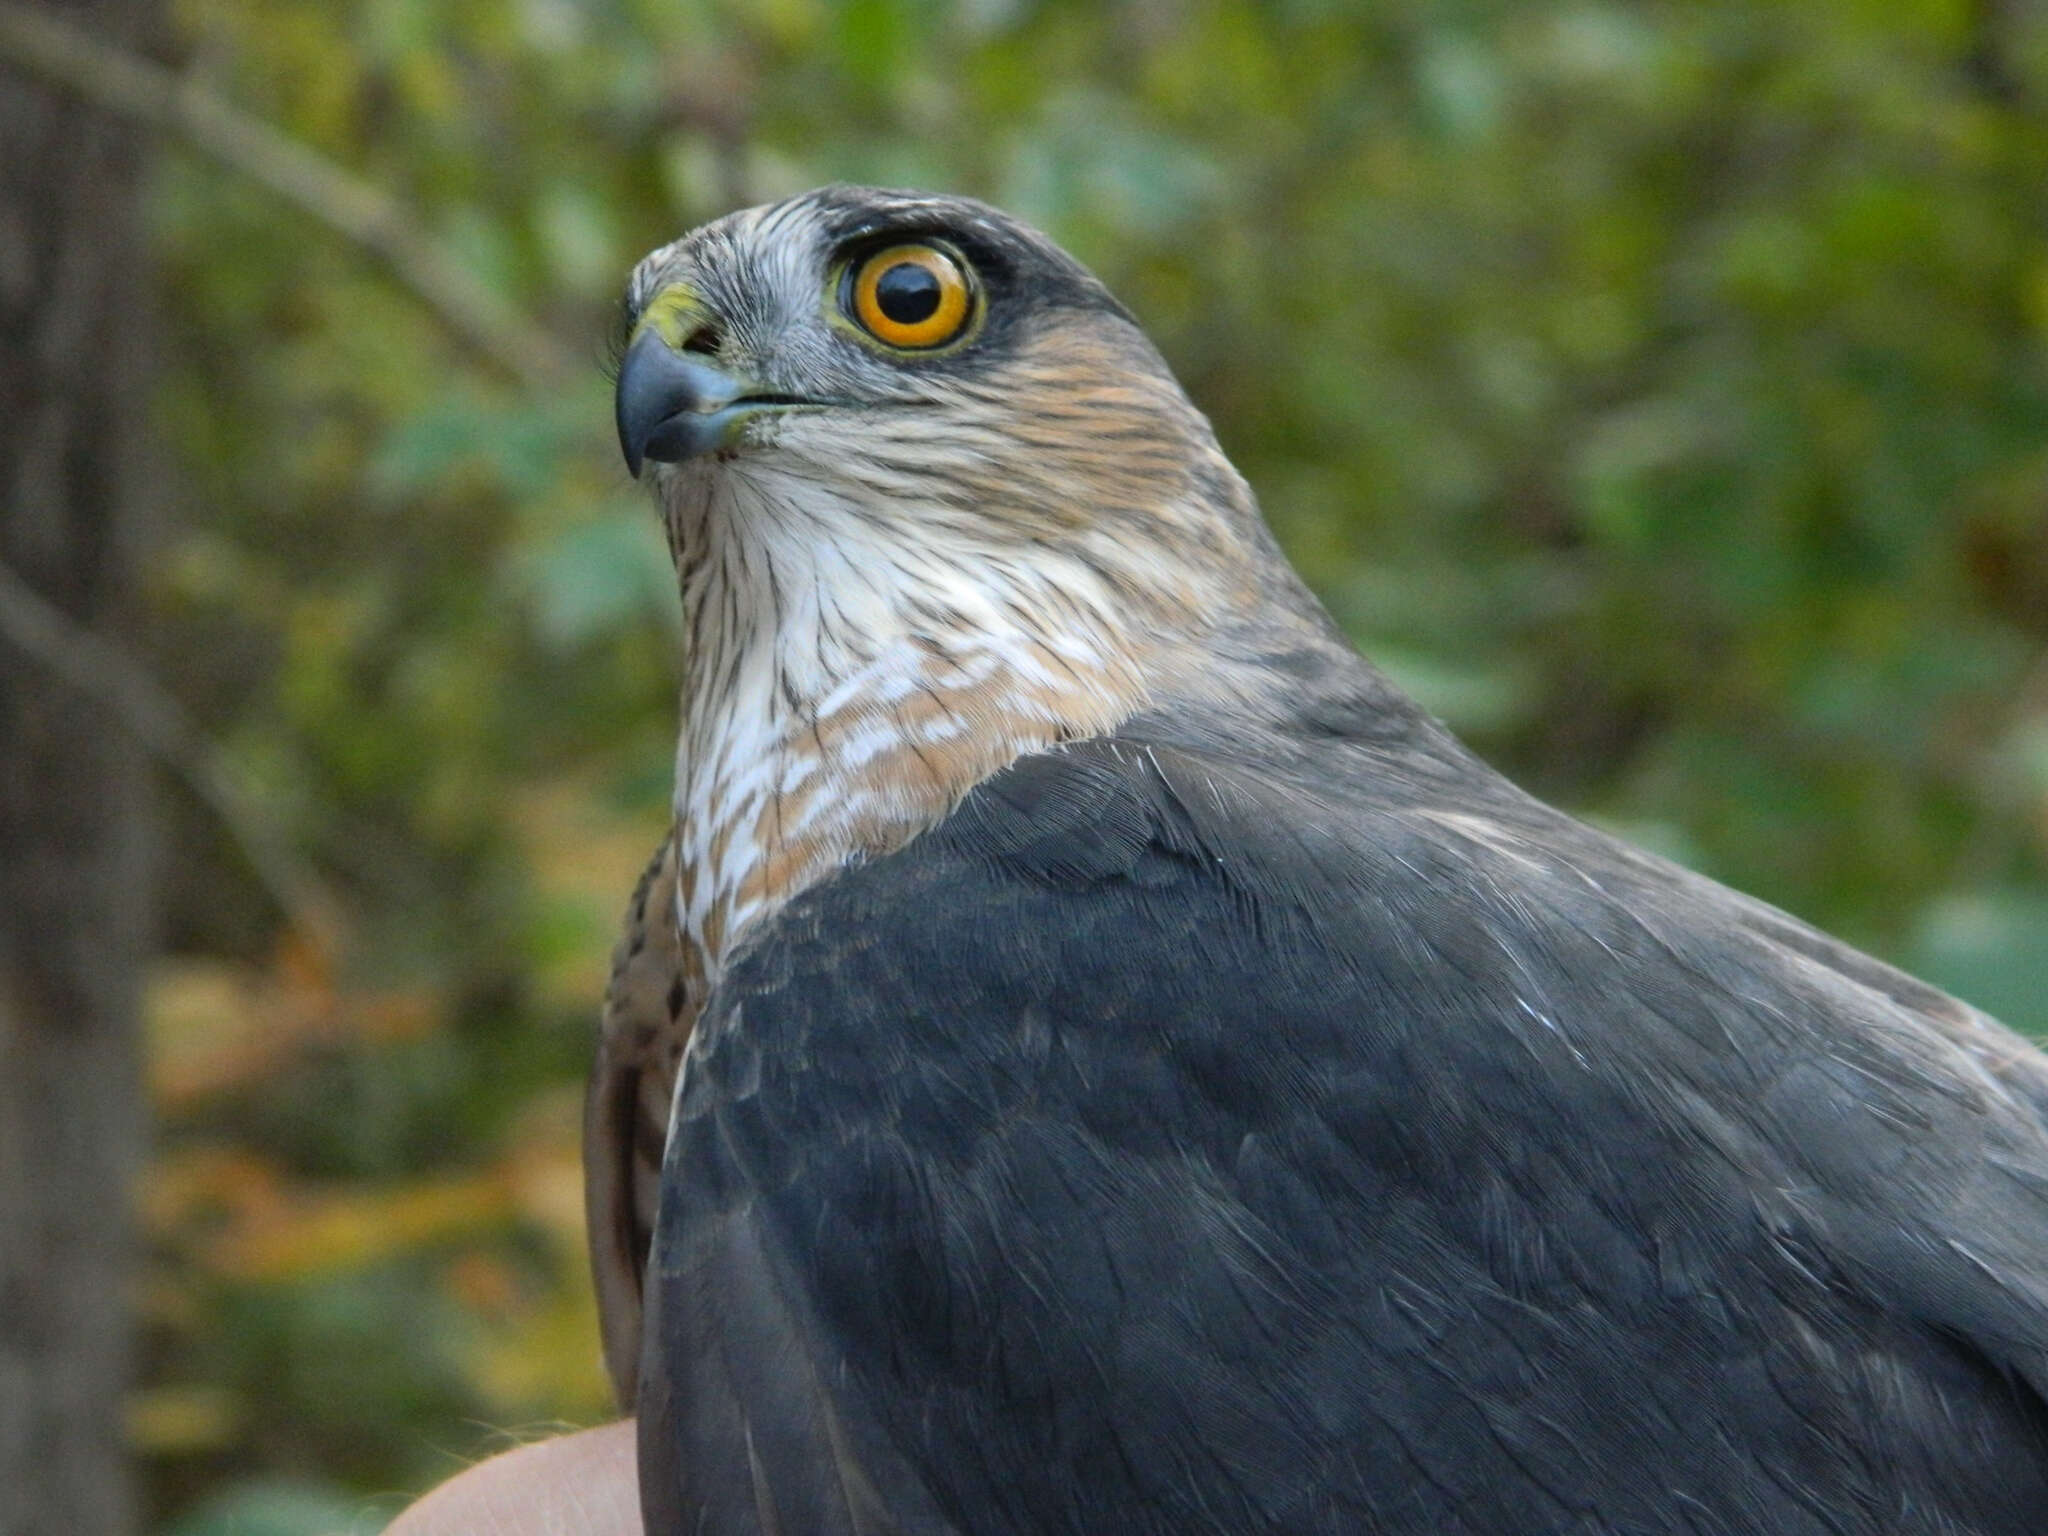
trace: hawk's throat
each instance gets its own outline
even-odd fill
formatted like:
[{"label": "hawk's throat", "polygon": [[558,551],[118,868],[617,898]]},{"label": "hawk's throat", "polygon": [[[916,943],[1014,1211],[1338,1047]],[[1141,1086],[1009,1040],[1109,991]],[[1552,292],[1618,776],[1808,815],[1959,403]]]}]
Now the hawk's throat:
[{"label": "hawk's throat", "polygon": [[708,466],[679,490],[702,501],[677,539],[687,634],[675,804],[678,842],[677,917],[692,962],[694,990],[707,987],[750,927],[850,859],[882,856],[943,819],[972,786],[1029,752],[1110,729],[1142,705],[1141,654],[1113,617],[1112,596],[1088,564],[1041,551],[1031,561],[1005,561],[940,537],[915,538],[821,498],[817,484],[753,466]]}]

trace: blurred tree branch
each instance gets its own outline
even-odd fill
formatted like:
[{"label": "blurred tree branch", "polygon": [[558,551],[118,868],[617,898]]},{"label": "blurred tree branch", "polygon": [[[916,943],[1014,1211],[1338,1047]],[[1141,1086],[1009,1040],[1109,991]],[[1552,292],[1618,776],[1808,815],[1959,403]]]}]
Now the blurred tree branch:
[{"label": "blurred tree branch", "polygon": [[265,187],[373,255],[467,346],[531,389],[542,388],[574,371],[568,355],[555,339],[508,309],[430,236],[397,200],[261,121],[247,116],[202,88],[181,81],[167,68],[95,40],[66,22],[8,0],[0,0],[0,59],[103,108],[172,133]]},{"label": "blurred tree branch", "polygon": [[71,619],[4,564],[0,566],[0,635],[75,688],[109,706],[143,746],[171,768],[225,825],[264,888],[294,925],[325,953],[332,953],[338,933],[333,904],[316,875],[290,848],[240,786],[223,753],[190,718],[173,696],[123,647]]},{"label": "blurred tree branch", "polygon": [[[0,1297],[0,1527],[12,1536],[128,1535],[143,1522],[122,1410],[141,1364],[134,1295],[141,1247],[133,1200],[150,1141],[142,1055],[142,988],[155,942],[155,817],[146,752],[97,694],[80,692],[26,651],[0,644]],[[140,126],[31,79],[0,87],[0,490],[0,561],[39,605],[74,627],[119,634],[135,612],[137,558],[161,509],[162,459],[144,417],[155,378],[155,315],[141,217],[152,148]],[[162,0],[60,0],[78,22],[134,48],[158,35]]]}]

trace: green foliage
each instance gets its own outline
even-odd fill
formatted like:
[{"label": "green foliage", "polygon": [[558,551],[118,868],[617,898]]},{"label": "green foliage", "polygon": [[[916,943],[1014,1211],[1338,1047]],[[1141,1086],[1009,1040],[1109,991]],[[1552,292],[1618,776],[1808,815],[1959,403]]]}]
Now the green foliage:
[{"label": "green foliage", "polygon": [[171,1526],[166,1536],[371,1536],[383,1527],[383,1520],[363,1509],[361,1500],[344,1498],[329,1491],[285,1482],[251,1482],[210,1498]]},{"label": "green foliage", "polygon": [[172,1530],[301,1529],[325,1488],[422,1487],[499,1426],[604,1413],[575,1217],[574,1106],[613,919],[660,827],[673,739],[674,592],[653,524],[616,461],[601,361],[613,292],[639,254],[728,207],[838,177],[974,191],[1042,224],[1092,265],[1144,320],[1261,494],[1284,543],[1363,646],[1521,781],[2048,1032],[2048,261],[2038,191],[2048,180],[2048,39],[2023,8],[1841,0],[1706,6],[1587,0],[1084,4],[1076,0],[454,0],[187,0],[180,14],[195,77],[403,198],[492,290],[591,361],[540,397],[503,382],[356,250],[208,163],[173,157],[156,198],[172,331],[161,417],[189,503],[155,584],[167,672],[340,898],[347,938],[338,968],[278,941],[274,916],[196,809],[176,829],[173,938],[157,1002],[164,1156],[153,1195],[152,1382],[136,1418]]}]

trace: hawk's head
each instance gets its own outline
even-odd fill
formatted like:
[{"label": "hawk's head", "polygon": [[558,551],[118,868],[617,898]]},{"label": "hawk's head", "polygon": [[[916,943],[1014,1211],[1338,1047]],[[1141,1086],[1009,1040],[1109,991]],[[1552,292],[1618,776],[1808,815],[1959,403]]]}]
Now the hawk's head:
[{"label": "hawk's head", "polygon": [[[742,845],[754,868],[775,862],[774,838],[829,822],[831,846],[794,861],[807,871],[851,850],[884,847],[937,818],[972,784],[1027,750],[1102,730],[1189,687],[1226,688],[1218,653],[1274,649],[1327,636],[1324,621],[1272,544],[1243,483],[1139,326],[1091,275],[1037,232],[971,200],[837,186],[724,218],[647,257],[631,278],[616,417],[628,465],[651,476],[681,574],[688,636],[678,807],[685,829],[706,828],[706,860]],[[737,867],[709,877],[720,891],[745,887]]]},{"label": "hawk's head", "polygon": [[630,333],[618,378],[617,423],[629,467],[652,472],[685,573],[729,537],[743,538],[786,587],[844,559],[878,579],[892,562],[909,562],[909,586],[930,603],[969,586],[996,598],[1008,570],[1037,566],[1046,590],[1120,625],[1201,625],[1250,600],[1247,567],[1273,558],[1248,493],[1138,324],[1088,272],[1036,231],[972,200],[837,186],[721,219],[648,256],[633,274],[626,305]]}]

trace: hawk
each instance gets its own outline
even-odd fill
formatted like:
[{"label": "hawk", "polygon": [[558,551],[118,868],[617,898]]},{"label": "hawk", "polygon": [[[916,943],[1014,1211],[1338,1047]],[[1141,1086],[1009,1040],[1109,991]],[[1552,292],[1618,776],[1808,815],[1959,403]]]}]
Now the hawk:
[{"label": "hawk", "polygon": [[1275,1533],[1950,1536],[2048,1529],[2048,1061],[1999,1024],[1779,912],[1580,825],[1494,774],[1355,653],[1279,553],[1246,486],[1131,315],[1046,237],[975,201],[837,186],[724,218],[647,257],[633,274],[616,400],[624,456],[652,484],[678,568],[687,626],[674,831],[641,884],[617,963],[589,1116],[591,1221],[612,1371],[639,1419],[642,1502],[650,1533]]}]

